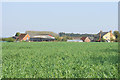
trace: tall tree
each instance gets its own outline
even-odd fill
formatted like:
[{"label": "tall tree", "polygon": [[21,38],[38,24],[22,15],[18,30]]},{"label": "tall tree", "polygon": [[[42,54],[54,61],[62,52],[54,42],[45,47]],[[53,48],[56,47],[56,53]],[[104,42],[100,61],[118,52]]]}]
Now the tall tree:
[{"label": "tall tree", "polygon": [[119,31],[114,31],[114,34],[116,38],[116,41],[119,42],[120,40],[120,35]]},{"label": "tall tree", "polygon": [[116,38],[118,38],[120,34],[119,31],[114,31],[114,34]]},{"label": "tall tree", "polygon": [[19,36],[20,34],[20,32],[17,32],[15,36]]}]

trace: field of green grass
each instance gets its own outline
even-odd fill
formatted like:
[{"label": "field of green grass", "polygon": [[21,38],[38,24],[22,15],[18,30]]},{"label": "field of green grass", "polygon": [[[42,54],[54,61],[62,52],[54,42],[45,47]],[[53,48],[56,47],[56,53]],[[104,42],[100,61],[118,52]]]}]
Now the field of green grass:
[{"label": "field of green grass", "polygon": [[117,78],[118,74],[118,49],[118,43],[100,43],[94,42],[88,43],[68,42],[23,42],[16,43],[18,42],[14,42],[8,43],[10,42],[6,42],[2,44],[2,70],[3,78]]}]

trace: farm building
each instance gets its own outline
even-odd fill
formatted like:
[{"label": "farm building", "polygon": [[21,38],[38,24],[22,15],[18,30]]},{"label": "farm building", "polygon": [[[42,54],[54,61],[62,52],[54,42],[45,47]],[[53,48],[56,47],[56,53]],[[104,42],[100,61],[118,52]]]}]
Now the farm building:
[{"label": "farm building", "polygon": [[40,42],[41,41],[54,41],[55,39],[56,38],[48,34],[44,34],[42,35],[35,35],[30,37],[30,41],[34,41],[32,42],[36,41]]},{"label": "farm building", "polygon": [[83,42],[81,39],[80,41],[80,37],[72,37],[73,40],[67,40],[67,42]]},{"label": "farm building", "polygon": [[44,31],[25,31],[27,32],[25,33],[30,35],[30,41],[36,42],[35,41],[41,42],[39,41],[54,41],[55,39],[56,38],[52,36],[57,36],[57,34],[52,32]]},{"label": "farm building", "polygon": [[29,34],[20,34],[17,39],[17,40],[22,41],[29,41],[30,37]]},{"label": "farm building", "polygon": [[97,40],[97,38],[100,43],[101,39],[104,39],[108,42],[110,42],[110,38],[111,39],[115,40],[116,39],[114,35],[113,36],[112,31],[106,32],[104,32],[100,31],[95,37],[96,41]]},{"label": "farm building", "polygon": [[67,40],[67,42],[84,42],[81,40]]},{"label": "farm building", "polygon": [[82,42],[90,42],[92,41],[88,38],[90,37],[83,37],[80,39],[84,41]]},{"label": "farm building", "polygon": [[50,35],[56,37],[54,36],[59,36],[59,35],[53,32],[49,31],[27,31],[24,33],[31,35],[29,36],[40,35]]}]

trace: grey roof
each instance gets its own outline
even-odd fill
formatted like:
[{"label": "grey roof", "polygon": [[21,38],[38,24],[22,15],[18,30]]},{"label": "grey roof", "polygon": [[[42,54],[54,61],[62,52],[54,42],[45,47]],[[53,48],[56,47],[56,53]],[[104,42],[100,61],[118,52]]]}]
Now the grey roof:
[{"label": "grey roof", "polygon": [[46,38],[50,39],[54,39],[56,38],[48,35],[33,35],[29,37],[32,38]]},{"label": "grey roof", "polygon": [[95,37],[99,37],[100,33],[102,38],[105,34],[109,33],[107,32],[100,32],[96,35],[95,36]]},{"label": "grey roof", "polygon": [[48,35],[57,36],[59,35],[53,32],[47,31],[26,31],[27,35],[28,33],[30,37],[40,35]]},{"label": "grey roof", "polygon": [[91,40],[94,40],[94,37],[87,37]]},{"label": "grey roof", "polygon": [[109,32],[101,32],[101,36],[103,36]]}]

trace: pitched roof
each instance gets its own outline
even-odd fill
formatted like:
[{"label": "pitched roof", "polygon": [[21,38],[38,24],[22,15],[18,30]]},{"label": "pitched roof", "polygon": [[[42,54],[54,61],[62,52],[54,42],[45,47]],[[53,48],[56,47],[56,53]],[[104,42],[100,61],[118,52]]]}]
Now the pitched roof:
[{"label": "pitched roof", "polygon": [[99,37],[100,33],[102,38],[105,34],[109,33],[107,32],[101,32],[103,31],[100,32],[96,35],[93,37]]},{"label": "pitched roof", "polygon": [[94,37],[87,37],[91,40],[94,40]]},{"label": "pitched roof", "polygon": [[54,39],[56,38],[50,35],[32,35],[31,38],[46,38],[50,39]]},{"label": "pitched roof", "polygon": [[27,35],[28,33],[30,37],[40,35],[48,35],[57,36],[59,35],[55,33],[50,31],[26,31]]},{"label": "pitched roof", "polygon": [[27,35],[25,34],[20,34],[19,36],[19,40],[21,40]]},{"label": "pitched roof", "polygon": [[99,32],[98,35],[101,34],[101,36],[103,36],[109,32]]},{"label": "pitched roof", "polygon": [[83,40],[83,41],[88,37],[82,37],[81,40]]}]

